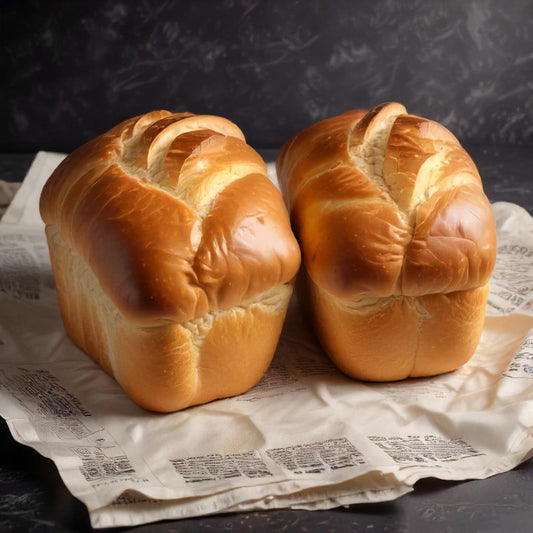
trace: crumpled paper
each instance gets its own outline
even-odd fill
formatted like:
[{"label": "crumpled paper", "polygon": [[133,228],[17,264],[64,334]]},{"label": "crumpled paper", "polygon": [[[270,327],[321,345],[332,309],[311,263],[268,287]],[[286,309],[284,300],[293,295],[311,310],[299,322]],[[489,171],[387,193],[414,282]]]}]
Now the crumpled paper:
[{"label": "crumpled paper", "polygon": [[[471,360],[455,372],[436,377],[381,384],[360,383],[343,376],[326,358],[292,301],[273,363],[259,384],[243,395],[164,415],[147,412],[135,405],[100,367],[72,344],[62,328],[42,223],[38,213],[38,197],[45,180],[63,158],[62,154],[39,153],[0,225],[0,413],[6,420],[14,438],[54,461],[68,489],[87,506],[93,527],[129,526],[159,520],[233,511],[280,508],[325,509],[346,504],[392,500],[411,490],[418,479],[430,477],[452,480],[487,477],[511,469],[533,454],[533,218],[519,206],[502,202],[493,205],[498,231],[498,258],[491,285],[486,322],[479,348]],[[273,166],[269,165],[270,177],[275,181]]]}]

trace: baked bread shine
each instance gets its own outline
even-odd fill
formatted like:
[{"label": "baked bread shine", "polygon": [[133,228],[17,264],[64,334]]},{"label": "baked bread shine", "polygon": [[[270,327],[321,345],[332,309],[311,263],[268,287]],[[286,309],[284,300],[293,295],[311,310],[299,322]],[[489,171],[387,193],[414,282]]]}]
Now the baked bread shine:
[{"label": "baked bread shine", "polygon": [[348,375],[362,380],[383,381],[440,374],[456,369],[472,356],[478,344],[483,324],[489,281],[496,257],[496,234],[492,212],[475,165],[453,134],[436,122],[410,114],[398,103],[382,104],[369,112],[356,110],[319,122],[301,132],[285,144],[277,160],[278,177],[290,212],[293,228],[301,246],[304,268],[298,284],[300,302],[310,314],[317,336],[334,363]]},{"label": "baked bread shine", "polygon": [[54,172],[43,189],[40,202],[65,330],[72,340],[113,376],[133,400],[146,409],[167,412],[242,393],[254,385],[265,374],[275,350],[300,262],[300,253],[281,194],[269,180],[263,160],[246,142],[240,129],[228,120],[214,116],[155,111],[126,121],[73,152]]}]

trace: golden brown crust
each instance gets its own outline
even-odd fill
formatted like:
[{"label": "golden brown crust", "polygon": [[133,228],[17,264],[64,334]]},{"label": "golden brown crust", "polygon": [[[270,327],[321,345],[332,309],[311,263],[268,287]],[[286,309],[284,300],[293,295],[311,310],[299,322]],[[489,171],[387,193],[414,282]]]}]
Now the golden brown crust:
[{"label": "golden brown crust", "polygon": [[[283,147],[277,160],[277,170],[286,202],[291,207],[291,220],[302,250],[306,278],[302,283],[318,335],[325,348],[343,371],[360,379],[385,380],[444,372],[456,368],[471,356],[481,333],[488,281],[495,262],[496,237],[492,212],[475,165],[453,135],[441,125],[430,120],[408,114],[402,105],[394,103],[381,105],[365,114],[358,110],[322,121],[301,132]],[[436,336],[447,340],[440,343],[431,339]]]},{"label": "golden brown crust", "polygon": [[[242,134],[235,125],[222,118],[155,112],[126,122],[72,153],[54,173],[43,189],[40,207],[46,225],[57,226],[67,242],[85,259],[120,312],[138,326],[151,326],[167,320],[181,322],[203,315],[210,309],[222,309],[239,304],[293,278],[299,266],[299,249],[290,229],[289,219],[280,194],[267,178],[265,164],[257,153],[243,141]],[[151,115],[156,119],[152,124],[148,119]],[[217,276],[217,284],[210,278]]]},{"label": "golden brown crust", "polygon": [[488,290],[488,284],[479,288],[445,294],[430,294],[418,297],[400,296],[362,300],[351,306],[318,288],[304,272],[298,280],[298,297],[306,309],[321,344],[337,367],[351,377],[369,381],[391,381],[414,377],[430,376],[455,370],[470,359],[476,349],[482,330]]},{"label": "golden brown crust", "polygon": [[[304,130],[284,145],[277,159],[278,176],[280,176],[280,169],[283,168],[283,173],[291,176],[291,180],[280,180],[281,189],[291,208],[294,200],[307,180],[321,172],[343,164],[351,165],[348,151],[349,135],[354,122],[364,116],[365,112],[360,110],[353,110],[333,118],[315,124]],[[294,149],[298,151],[298,157],[293,156]],[[293,143],[297,145],[296,148],[292,148]]]},{"label": "golden brown crust", "polygon": [[169,411],[244,392],[259,380],[273,356],[300,261],[299,247],[291,231],[289,219],[281,195],[267,177],[265,164],[257,153],[247,145],[239,128],[223,118],[157,111],[126,121],[75,151],[58,167],[43,189],[40,206],[46,229],[62,314],[67,332],[77,345],[99,362],[140,406],[159,411]]},{"label": "golden brown crust", "polygon": [[81,256],[68,245],[55,227],[48,226],[47,234],[61,312],[66,331],[75,343],[100,364],[107,373],[114,377],[133,400],[146,409],[162,412],[168,412],[241,393],[256,384],[267,369],[276,347],[292,290],[290,285],[280,285],[254,301],[222,311],[208,313],[202,317],[183,323],[170,322],[159,326],[139,327],[134,325],[119,312]]}]

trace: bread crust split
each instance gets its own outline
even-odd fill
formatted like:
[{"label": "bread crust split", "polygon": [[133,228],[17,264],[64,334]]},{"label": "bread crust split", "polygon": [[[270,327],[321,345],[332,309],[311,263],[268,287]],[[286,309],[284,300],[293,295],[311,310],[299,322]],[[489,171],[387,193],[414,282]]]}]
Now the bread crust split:
[{"label": "bread crust split", "polygon": [[45,225],[62,316],[68,336],[115,378],[132,399],[146,409],[167,412],[242,393],[260,380],[274,354],[301,257],[281,195],[268,179],[263,159],[247,144],[239,127],[222,117],[156,111],[127,120],[73,152],[55,171],[43,189],[39,206]]},{"label": "bread crust split", "polygon": [[440,374],[456,369],[469,359],[476,349],[482,329],[489,280],[496,258],[496,233],[491,207],[483,191],[481,179],[473,162],[452,133],[436,122],[409,114],[401,104],[388,102],[369,111],[355,110],[319,122],[299,133],[284,145],[277,159],[278,176],[303,257],[303,273],[299,282],[299,299],[310,315],[320,342],[338,367],[351,377],[372,381],[385,381]]}]

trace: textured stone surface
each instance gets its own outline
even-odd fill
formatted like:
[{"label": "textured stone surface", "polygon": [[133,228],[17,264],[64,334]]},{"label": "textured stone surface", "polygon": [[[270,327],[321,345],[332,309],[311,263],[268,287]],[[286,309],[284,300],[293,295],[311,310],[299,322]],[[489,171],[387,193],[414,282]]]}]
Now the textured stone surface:
[{"label": "textured stone surface", "polygon": [[486,144],[533,144],[533,3],[529,0],[413,1],[380,0],[368,1],[338,0],[273,1],[244,0],[149,1],[102,0],[85,2],[22,0],[2,3],[0,63],[4,78],[0,109],[8,124],[6,135],[1,136],[0,151],[70,150],[123,119],[155,108],[221,114],[237,122],[255,147],[279,146],[298,130],[319,119],[353,108],[394,100],[404,103],[410,112],[442,121],[464,142]]}]

